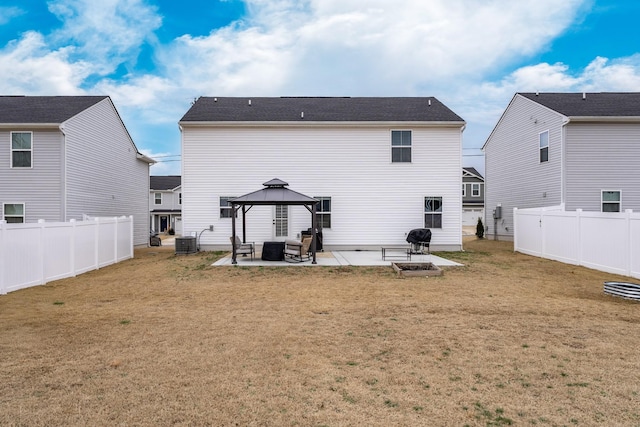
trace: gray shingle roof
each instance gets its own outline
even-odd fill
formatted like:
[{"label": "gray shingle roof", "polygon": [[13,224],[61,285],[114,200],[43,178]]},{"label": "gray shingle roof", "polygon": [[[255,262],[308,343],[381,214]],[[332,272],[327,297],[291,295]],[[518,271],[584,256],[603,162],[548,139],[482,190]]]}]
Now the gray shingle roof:
[{"label": "gray shingle roof", "polygon": [[521,95],[568,117],[640,117],[640,92],[628,93],[618,93],[610,92],[608,93],[586,93],[583,100],[583,93],[518,93]]},{"label": "gray shingle roof", "polygon": [[93,105],[107,98],[107,96],[0,96],[0,123],[61,123],[72,117]]},{"label": "gray shingle roof", "polygon": [[182,118],[180,122],[240,122],[244,121],[255,122],[302,121],[329,122],[377,122],[381,121],[434,122],[463,122],[463,119],[434,97],[281,97],[228,97],[200,97]]},{"label": "gray shingle roof", "polygon": [[170,176],[150,176],[150,189],[162,191],[163,190],[171,190],[181,185],[181,176],[177,175],[172,175]]}]

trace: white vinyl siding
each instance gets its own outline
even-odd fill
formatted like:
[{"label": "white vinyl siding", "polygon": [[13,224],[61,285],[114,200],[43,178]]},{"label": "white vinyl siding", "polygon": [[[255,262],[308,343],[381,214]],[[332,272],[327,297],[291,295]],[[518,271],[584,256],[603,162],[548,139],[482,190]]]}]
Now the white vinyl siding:
[{"label": "white vinyl siding", "polygon": [[[274,178],[289,182],[289,189],[311,196],[321,194],[331,194],[331,229],[324,230],[324,243],[333,246],[378,246],[382,244],[402,244],[409,230],[422,227],[424,220],[424,196],[434,194],[443,196],[443,226],[434,232],[433,243],[454,248],[461,248],[461,127],[412,127],[412,163],[405,164],[399,172],[398,165],[389,161],[390,127],[372,125],[368,127],[329,126],[313,125],[302,127],[193,127],[183,123],[182,140],[183,188],[183,224],[185,233],[200,230],[214,223],[216,231],[202,235],[202,245],[228,245],[232,222],[218,219],[218,197],[230,194],[243,195],[263,188],[262,184]],[[261,243],[272,239],[272,206],[254,206],[247,214],[247,239]],[[289,231],[293,237],[310,227],[311,215],[304,207],[290,206]],[[237,224],[240,230],[242,218],[240,213]]]},{"label": "white vinyl siding", "polygon": [[[0,203],[10,203],[17,200],[28,206],[25,222],[32,223],[40,219],[48,221],[61,221],[64,209],[63,203],[64,179],[62,154],[64,148],[63,135],[57,128],[33,130],[34,131],[13,129],[0,129],[0,147],[6,147],[0,151],[0,183]],[[32,167],[26,168],[11,168],[11,135],[12,131],[27,132],[32,135],[32,142],[36,141],[37,145],[32,152]]]},{"label": "white vinyl siding", "polygon": [[134,215],[134,245],[148,244],[149,226],[149,165],[137,157],[136,149],[109,99],[106,98],[66,122],[64,126],[66,135],[67,159],[66,175],[68,200],[67,207],[67,219],[81,219],[83,214],[100,217],[130,215]]},{"label": "white vinyl siding", "polygon": [[[485,145],[485,226],[489,227],[488,235],[493,237],[495,224],[491,215],[497,204],[502,204],[502,219],[497,222],[497,236],[513,236],[513,207],[528,208],[560,205],[562,196],[562,180],[561,176],[562,156],[561,150],[563,116],[517,94],[508,107]],[[548,161],[540,164],[540,133],[549,131]]]}]

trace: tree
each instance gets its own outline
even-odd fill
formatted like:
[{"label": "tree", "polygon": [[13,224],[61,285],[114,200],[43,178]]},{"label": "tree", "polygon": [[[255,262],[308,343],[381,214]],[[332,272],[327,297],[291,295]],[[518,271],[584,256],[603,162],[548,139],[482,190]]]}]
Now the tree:
[{"label": "tree", "polygon": [[481,217],[480,219],[479,217],[478,220],[476,228],[476,235],[479,239],[483,239],[484,235],[484,228]]}]

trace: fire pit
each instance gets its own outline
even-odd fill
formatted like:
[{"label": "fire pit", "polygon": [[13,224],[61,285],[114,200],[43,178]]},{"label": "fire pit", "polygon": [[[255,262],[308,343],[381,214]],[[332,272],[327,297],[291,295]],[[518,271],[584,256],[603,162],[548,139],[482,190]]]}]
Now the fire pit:
[{"label": "fire pit", "polygon": [[397,272],[399,276],[404,277],[433,276],[439,276],[443,274],[443,271],[437,266],[430,262],[425,263],[392,263],[393,269]]}]

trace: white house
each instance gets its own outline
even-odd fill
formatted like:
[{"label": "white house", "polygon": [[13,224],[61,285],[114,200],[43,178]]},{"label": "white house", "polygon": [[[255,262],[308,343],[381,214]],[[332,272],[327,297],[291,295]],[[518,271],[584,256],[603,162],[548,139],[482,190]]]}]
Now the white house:
[{"label": "white house", "polygon": [[[198,234],[201,249],[230,249],[231,212],[228,200],[261,189],[264,183],[276,178],[287,182],[290,189],[319,200],[317,218],[323,233],[324,249],[376,249],[383,245],[405,244],[406,233],[415,228],[429,228],[432,232],[431,247],[436,250],[460,250],[462,246],[461,229],[462,133],[465,126],[463,119],[433,97],[408,98],[294,97],[266,98],[223,98],[203,97],[198,99],[179,122],[182,140],[182,199],[183,234]],[[246,214],[247,240],[258,243],[296,238],[311,227],[309,213],[303,206],[253,206]]]},{"label": "white house", "polygon": [[181,208],[182,202],[182,197],[181,176],[177,175],[171,175],[167,176],[150,176],[150,189],[149,208],[151,219],[151,227],[154,231],[163,233],[173,229],[179,236],[182,232]]},{"label": "white house", "polygon": [[486,235],[493,238],[513,239],[513,208],[530,208],[562,206],[567,210],[579,210],[599,212],[621,212],[627,209],[640,210],[640,93],[516,93],[484,145],[485,159],[485,225],[489,228]]},{"label": "white house", "polygon": [[0,208],[0,218],[11,223],[46,221],[67,221],[71,219],[81,220],[85,215],[98,217],[132,215],[134,219],[134,245],[147,245],[149,240],[148,206],[149,202],[149,166],[155,161],[139,153],[109,96],[0,96]]}]

